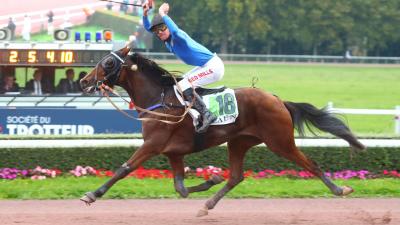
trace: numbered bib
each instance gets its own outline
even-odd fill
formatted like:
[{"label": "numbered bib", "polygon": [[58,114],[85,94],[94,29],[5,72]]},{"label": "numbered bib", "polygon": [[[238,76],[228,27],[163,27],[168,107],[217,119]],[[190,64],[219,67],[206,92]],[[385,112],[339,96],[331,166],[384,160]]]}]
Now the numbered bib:
[{"label": "numbered bib", "polygon": [[235,90],[227,88],[223,92],[202,96],[204,102],[209,110],[217,117],[216,121],[211,124],[213,125],[223,125],[227,124],[234,123],[239,114],[237,103],[234,91]]}]

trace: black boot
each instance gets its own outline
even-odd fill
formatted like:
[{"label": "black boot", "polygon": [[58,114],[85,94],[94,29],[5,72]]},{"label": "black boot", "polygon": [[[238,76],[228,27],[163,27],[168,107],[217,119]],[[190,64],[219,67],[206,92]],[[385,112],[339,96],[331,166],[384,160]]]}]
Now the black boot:
[{"label": "black boot", "polygon": [[193,92],[193,88],[190,88],[182,92],[186,101],[192,102],[194,97],[193,108],[196,109],[201,115],[201,119],[200,123],[195,129],[197,133],[202,133],[206,132],[211,123],[215,121],[217,119],[206,107],[206,106],[202,100],[202,99],[197,93]]}]

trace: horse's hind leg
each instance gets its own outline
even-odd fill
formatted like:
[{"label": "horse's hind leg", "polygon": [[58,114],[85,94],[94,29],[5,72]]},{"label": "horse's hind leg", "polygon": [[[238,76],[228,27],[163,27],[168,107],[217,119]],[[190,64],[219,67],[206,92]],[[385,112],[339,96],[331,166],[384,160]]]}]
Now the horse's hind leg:
[{"label": "horse's hind leg", "polygon": [[223,178],[217,175],[213,175],[210,179],[203,183],[199,185],[191,187],[187,187],[187,189],[184,185],[184,169],[183,156],[179,155],[167,155],[169,159],[173,171],[174,177],[174,185],[175,189],[180,195],[182,197],[186,198],[189,194],[190,193],[196,192],[205,191],[209,189],[213,186],[222,182]]},{"label": "horse's hind leg", "polygon": [[212,186],[222,183],[224,180],[224,178],[219,175],[213,174],[210,179],[209,179],[205,182],[195,186],[189,187],[187,188],[189,192],[189,193],[200,192],[209,190]]},{"label": "horse's hind leg", "polygon": [[244,157],[248,149],[253,146],[262,142],[258,139],[250,136],[240,136],[240,137],[233,139],[228,142],[229,160],[230,170],[230,174],[229,179],[226,185],[221,189],[211,198],[207,201],[203,209],[199,211],[197,216],[204,216],[208,214],[208,210],[213,209],[218,202],[220,200],[231,190],[237,185],[244,179],[243,172],[243,165]]},{"label": "horse's hind leg", "polygon": [[266,138],[266,144],[271,150],[277,154],[286,158],[295,163],[299,166],[305,169],[321,179],[326,186],[336,195],[341,196],[347,195],[353,192],[352,188],[346,186],[341,188],[335,185],[324,173],[315,162],[306,157],[295,145],[293,134],[292,136],[293,130],[288,128],[287,132],[277,135],[281,129],[285,129],[281,127],[276,130],[274,130],[274,134],[273,138]]}]

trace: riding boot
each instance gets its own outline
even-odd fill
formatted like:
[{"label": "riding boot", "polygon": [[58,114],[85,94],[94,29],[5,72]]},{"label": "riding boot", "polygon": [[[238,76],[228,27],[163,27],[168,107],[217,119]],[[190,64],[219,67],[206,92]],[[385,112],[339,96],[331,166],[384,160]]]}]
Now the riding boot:
[{"label": "riding boot", "polygon": [[193,88],[186,89],[188,90],[183,91],[183,95],[186,100],[190,102],[194,100],[193,104],[193,108],[197,110],[201,115],[201,122],[195,129],[197,133],[202,133],[206,132],[211,123],[215,121],[218,118],[212,114],[207,108],[202,99],[197,93],[193,92]]}]

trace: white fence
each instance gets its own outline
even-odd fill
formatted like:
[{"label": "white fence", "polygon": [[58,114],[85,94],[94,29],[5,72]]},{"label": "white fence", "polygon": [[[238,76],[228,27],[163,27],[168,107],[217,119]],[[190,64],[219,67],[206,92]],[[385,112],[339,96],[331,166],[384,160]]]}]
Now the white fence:
[{"label": "white fence", "polygon": [[[22,96],[18,95],[14,96],[5,96],[3,95],[0,99],[0,108],[30,107],[39,107],[43,108],[48,107],[60,107],[79,108],[83,109],[87,108],[94,109],[114,109],[114,107],[109,103],[105,97],[97,96],[38,96],[34,97],[30,96]],[[343,114],[370,115],[393,115],[394,120],[395,124],[395,129],[394,131],[396,135],[400,135],[400,106],[396,106],[396,108],[391,110],[385,109],[362,109],[340,108],[334,108],[333,103],[329,102],[327,106],[327,109],[332,112]],[[119,107],[122,109],[129,109],[129,105],[122,99],[117,97],[112,97],[112,101]]]},{"label": "white fence", "polygon": [[[73,22],[74,26],[85,22],[86,16],[83,10],[84,9],[94,10],[97,9],[105,8],[106,3],[104,2],[87,3],[85,4],[83,0],[81,5],[72,6],[56,8],[52,9],[53,13],[54,13],[53,22],[54,27],[59,28],[63,23],[68,22]],[[7,27],[9,18],[13,18],[13,20],[16,26],[16,34],[21,34],[22,29],[24,22],[25,14],[31,18],[32,32],[37,32],[47,28],[47,24],[48,19],[46,14],[50,11],[46,6],[42,7],[47,10],[24,12],[22,13],[3,15],[0,16],[0,28]],[[22,1],[21,4],[25,4]]]},{"label": "white fence", "polygon": [[332,102],[328,102],[327,109],[332,112],[335,112],[343,114],[347,114],[368,115],[392,115],[394,116],[395,126],[395,134],[399,135],[400,133],[400,106],[396,106],[395,109],[391,110],[379,109],[360,109],[340,108],[334,108]]},{"label": "white fence", "polygon": [[[143,139],[86,139],[78,140],[74,139],[64,140],[44,140],[0,140],[0,148],[27,148],[31,149],[54,148],[77,148],[100,147],[107,147],[111,148],[120,147],[140,147],[143,143]],[[314,139],[296,139],[296,145],[300,147],[348,147],[349,145],[345,140],[339,139],[316,138]],[[368,147],[375,147],[396,148],[400,147],[400,139],[359,139],[363,144]],[[262,144],[258,146],[266,146]],[[226,144],[221,145],[226,147]]]},{"label": "white fence", "polygon": [[[400,57],[379,57],[357,56],[353,56],[349,58],[345,58],[344,56],[335,56],[313,55],[278,55],[256,54],[227,54],[217,53],[224,61],[239,62],[263,62],[267,63],[269,62],[304,63],[338,63],[361,64],[400,64]],[[176,57],[172,53],[156,52],[142,52],[142,54],[152,59],[157,60],[176,60]]]}]

